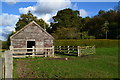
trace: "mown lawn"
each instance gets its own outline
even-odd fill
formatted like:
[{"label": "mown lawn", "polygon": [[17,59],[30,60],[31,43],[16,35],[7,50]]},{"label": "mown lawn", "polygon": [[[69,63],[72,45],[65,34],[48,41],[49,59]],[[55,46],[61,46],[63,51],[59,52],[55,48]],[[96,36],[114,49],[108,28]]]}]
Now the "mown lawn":
[{"label": "mown lawn", "polygon": [[18,59],[14,59],[13,77],[16,78],[118,78],[118,47],[113,47],[109,48],[97,48],[96,50],[96,54],[82,57],[66,56],[61,56],[64,57],[68,57],[71,59],[69,60],[57,60],[49,58],[30,58]]}]

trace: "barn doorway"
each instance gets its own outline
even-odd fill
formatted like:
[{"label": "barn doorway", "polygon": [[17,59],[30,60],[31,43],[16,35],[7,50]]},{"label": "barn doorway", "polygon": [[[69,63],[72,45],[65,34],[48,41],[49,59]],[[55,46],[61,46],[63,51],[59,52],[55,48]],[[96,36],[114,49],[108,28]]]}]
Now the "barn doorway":
[{"label": "barn doorway", "polygon": [[[35,41],[27,41],[27,48],[33,48],[31,47],[35,46]],[[27,49],[27,52],[32,52],[32,49]],[[26,53],[26,55],[32,55],[32,53]]]}]

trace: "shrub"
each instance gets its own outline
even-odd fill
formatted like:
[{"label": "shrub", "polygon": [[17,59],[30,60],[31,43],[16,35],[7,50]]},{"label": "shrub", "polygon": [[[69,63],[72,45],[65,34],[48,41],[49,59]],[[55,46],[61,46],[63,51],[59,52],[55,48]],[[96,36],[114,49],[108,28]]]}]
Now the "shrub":
[{"label": "shrub", "polygon": [[55,46],[91,46],[95,45],[97,47],[118,47],[118,44],[119,40],[103,39],[82,39],[80,40],[55,40],[54,43]]}]

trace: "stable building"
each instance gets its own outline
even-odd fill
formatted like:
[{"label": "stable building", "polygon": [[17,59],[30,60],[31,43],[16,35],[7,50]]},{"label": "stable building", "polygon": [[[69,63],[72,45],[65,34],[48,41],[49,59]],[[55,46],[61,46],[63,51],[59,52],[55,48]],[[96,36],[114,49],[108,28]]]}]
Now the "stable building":
[{"label": "stable building", "polygon": [[[48,56],[54,56],[54,49],[53,42],[54,38],[45,30],[41,27],[34,21],[33,21],[18,31],[10,37],[11,44],[10,49],[13,51],[14,55],[17,54],[21,54],[23,53],[25,55],[34,55],[32,54],[37,55],[41,55],[46,53]],[[34,53],[31,53],[32,52]]]}]

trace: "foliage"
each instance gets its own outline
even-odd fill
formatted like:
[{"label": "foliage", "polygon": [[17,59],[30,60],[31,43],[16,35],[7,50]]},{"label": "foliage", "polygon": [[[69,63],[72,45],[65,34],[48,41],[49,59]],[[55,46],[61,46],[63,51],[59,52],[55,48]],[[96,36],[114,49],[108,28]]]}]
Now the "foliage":
[{"label": "foliage", "polygon": [[10,36],[11,36],[16,32],[11,32],[8,36],[7,41],[2,41],[2,49],[9,49],[10,44],[11,46],[10,40]]},{"label": "foliage", "polygon": [[37,19],[36,15],[35,17],[30,11],[26,14],[21,14],[19,20],[16,24],[16,26],[15,30],[17,31],[24,27],[25,26],[29,23],[33,21],[34,21],[43,28],[46,29],[48,29],[48,24],[42,19]]},{"label": "foliage", "polygon": [[65,9],[58,11],[56,16],[53,16],[54,22],[51,23],[51,27],[50,27],[48,32],[53,34],[53,37],[54,35],[56,39],[83,39],[90,38],[86,31],[82,31],[83,25],[89,21],[90,19],[91,18],[87,17],[83,19],[81,18],[83,17],[80,17],[79,11],[75,10],[77,11],[75,11],[71,9],[67,8],[68,9]]},{"label": "foliage", "polygon": [[[120,18],[120,12],[118,11],[111,10],[107,11],[105,11],[101,10],[98,15],[95,16],[88,21],[85,25],[83,30],[88,31],[88,35],[96,36],[94,37],[98,39],[100,38],[101,40],[101,38],[104,39],[105,37],[106,32],[105,34],[106,30],[108,33],[108,35],[107,35],[109,39],[114,39],[119,38],[118,35],[119,37],[120,26],[119,28],[120,20],[117,18]],[[107,27],[105,24],[107,20]]]},{"label": "foliage", "polygon": [[[113,10],[107,10],[109,11],[100,10],[97,15],[94,16],[90,18],[91,17],[86,17],[84,18],[80,17],[79,12],[77,11],[75,11],[71,9],[67,8],[68,9],[65,9],[58,11],[56,16],[53,16],[53,18],[54,22],[51,23],[51,27],[49,27],[49,31],[48,32],[53,34],[54,35],[56,39],[73,39],[73,37],[70,38],[70,36],[72,35],[68,35],[66,38],[67,32],[69,33],[68,34],[73,34],[73,33],[77,35],[74,39],[87,39],[91,38],[102,39],[108,38],[109,39],[119,39],[120,37],[120,33],[119,35],[120,30],[120,26],[119,28],[120,22],[120,11],[118,10],[119,11]],[[70,28],[70,30],[69,32],[67,31],[68,29],[66,28]],[[71,29],[73,28],[77,28],[77,30],[73,29],[72,31]],[[64,30],[65,28],[66,30]],[[69,38],[67,38],[68,36]]]},{"label": "foliage", "polygon": [[[82,57],[78,57],[64,56],[63,57],[67,57],[71,59],[72,60],[53,60],[50,58],[34,58],[18,59],[14,59],[14,65],[15,65],[13,69],[14,69],[13,75],[14,74],[13,78],[118,78],[118,51],[117,53],[118,49],[117,47],[112,47],[110,48],[97,48],[96,50],[96,54],[94,55]],[[59,55],[60,56],[62,57],[63,56]]]},{"label": "foliage", "polygon": [[67,40],[63,39],[65,40],[55,40],[54,43],[55,46],[91,46],[96,45],[94,46],[98,48],[99,47],[118,47],[119,45],[118,44],[120,41],[118,40],[102,39],[86,39],[74,40],[70,39],[72,40]]},{"label": "foliage", "polygon": [[79,33],[78,35],[79,31],[77,28],[69,28],[61,27],[63,28],[59,28],[52,34],[55,39],[79,39],[80,37]]}]

